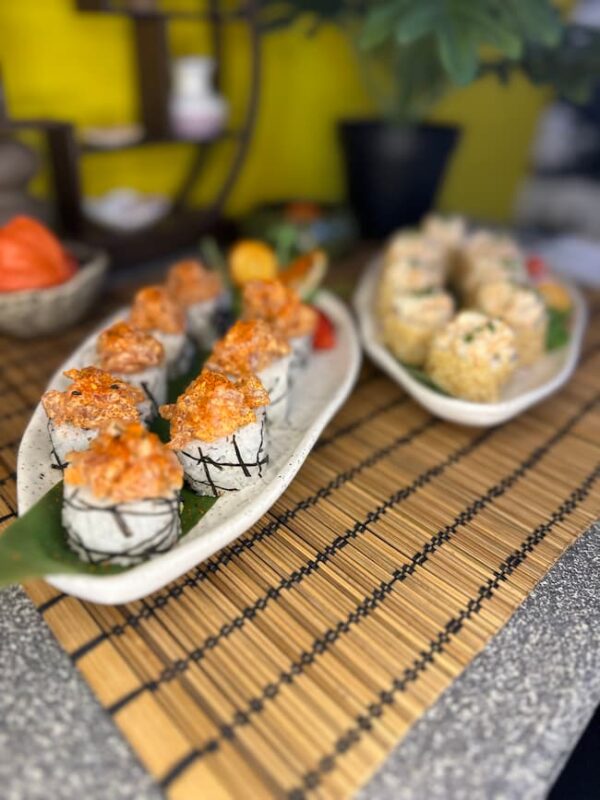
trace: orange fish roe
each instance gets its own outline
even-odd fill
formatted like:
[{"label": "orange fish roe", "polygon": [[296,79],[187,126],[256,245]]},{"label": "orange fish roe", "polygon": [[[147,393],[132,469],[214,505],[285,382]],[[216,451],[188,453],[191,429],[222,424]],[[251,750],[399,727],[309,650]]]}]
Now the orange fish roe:
[{"label": "orange fish roe", "polygon": [[223,287],[220,275],[216,272],[206,269],[200,261],[192,259],[179,261],[170,267],[168,274],[166,284],[168,290],[177,302],[186,307],[199,302],[203,302],[214,298],[223,292]]},{"label": "orange fish roe", "polygon": [[137,292],[134,299],[130,316],[131,324],[140,329],[146,331],[157,330],[165,333],[174,334],[182,333],[185,328],[185,315],[184,310],[165,286],[154,285],[143,288]]},{"label": "orange fish roe", "polygon": [[258,372],[271,364],[274,360],[290,353],[290,348],[286,341],[273,327],[263,320],[237,321],[222,339],[216,343],[207,363],[207,367],[235,375],[242,375]]},{"label": "orange fish roe", "polygon": [[248,319],[263,319],[268,322],[286,338],[308,335],[314,332],[317,322],[318,316],[315,310],[309,306],[302,303],[296,291],[290,287],[285,286],[280,280],[252,281],[246,284],[243,291],[243,318]]},{"label": "orange fish roe", "polygon": [[97,350],[102,368],[109,372],[129,374],[139,372],[162,363],[164,359],[164,349],[161,343],[149,334],[136,328],[125,322],[118,322],[101,333],[97,341]]},{"label": "orange fish roe", "polygon": [[160,440],[156,434],[148,432],[140,423],[123,424],[111,423],[90,445],[88,450],[68,454],[69,464],[65,471],[64,480],[67,485],[87,487],[96,498],[117,503],[167,497],[183,486],[183,470],[176,457]]},{"label": "orange fish roe", "polygon": [[188,387],[175,404],[161,406],[160,414],[171,423],[171,440],[168,446],[174,449],[181,449],[191,441],[198,440],[208,442],[230,435],[242,427],[256,421],[255,409],[269,404],[269,396],[259,380],[254,376],[250,375],[244,378],[234,381],[221,373],[204,370]]},{"label": "orange fish roe", "polygon": [[42,397],[42,403],[47,415],[56,425],[71,424],[79,428],[89,430],[101,427],[110,421],[133,422],[139,420],[139,411],[137,405],[145,400],[145,395],[140,389],[129,384],[96,367],[87,367],[80,370],[72,369],[62,373],[73,382],[64,392],[53,390],[47,391]]}]

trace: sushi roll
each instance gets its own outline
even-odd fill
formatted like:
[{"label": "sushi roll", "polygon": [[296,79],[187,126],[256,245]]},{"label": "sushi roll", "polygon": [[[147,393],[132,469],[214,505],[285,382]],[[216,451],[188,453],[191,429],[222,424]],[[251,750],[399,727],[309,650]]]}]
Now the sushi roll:
[{"label": "sushi roll", "polygon": [[425,361],[431,341],[436,332],[445,326],[454,314],[454,300],[449,293],[440,289],[433,289],[422,293],[400,294],[394,298],[383,318],[382,323],[384,342],[398,359],[410,365],[421,366]]},{"label": "sushi roll", "polygon": [[268,461],[266,446],[264,409],[269,403],[269,396],[257,377],[249,376],[235,381],[220,372],[204,370],[190,385],[176,403],[161,407],[161,415],[170,422],[171,436],[169,447],[174,450],[183,467],[188,484],[200,495],[217,496],[242,489],[261,480]]},{"label": "sushi roll", "polygon": [[466,305],[473,305],[478,289],[482,284],[499,280],[508,280],[519,283],[527,283],[528,278],[524,253],[510,237],[483,231],[479,231],[468,238],[463,246],[454,275],[454,282]]},{"label": "sushi roll", "polygon": [[176,377],[188,371],[194,351],[192,342],[186,337],[186,316],[184,310],[169,292],[165,286],[154,285],[143,288],[136,293],[132,306],[129,322],[138,329],[149,333],[162,344],[165,352],[165,358],[168,377]]},{"label": "sushi roll", "polygon": [[432,341],[426,363],[426,370],[434,382],[443,390],[454,396],[476,402],[494,402],[499,399],[502,389],[516,368],[518,361],[514,332],[503,322],[475,311],[461,311],[448,325],[435,335]]},{"label": "sushi roll", "polygon": [[74,369],[68,370],[63,373],[71,382],[65,391],[49,390],[42,397],[42,404],[48,418],[48,426],[55,466],[62,469],[66,466],[68,453],[86,449],[98,434],[100,429],[110,422],[118,421],[123,423],[136,422],[140,419],[139,405],[145,402],[146,398],[142,390],[96,367],[87,367],[80,370]]},{"label": "sushi roll", "polygon": [[529,365],[536,361],[545,352],[548,318],[545,302],[533,287],[518,285],[506,280],[482,284],[475,295],[475,306],[484,313],[501,319],[513,330],[520,364]]},{"label": "sushi roll", "polygon": [[385,253],[378,290],[377,304],[379,312],[383,315],[387,312],[394,298],[401,294],[419,292],[424,292],[443,288],[446,276],[446,269],[444,252],[438,244],[415,232],[399,233],[392,239]]},{"label": "sushi roll", "polygon": [[142,389],[147,399],[141,408],[143,421],[149,421],[157,414],[159,405],[166,401],[167,387],[165,352],[162,344],[147,332],[140,330],[125,322],[118,322],[101,333],[97,340],[96,349],[98,366],[116,377]]},{"label": "sushi roll", "polygon": [[291,349],[287,342],[273,327],[263,320],[237,321],[224,337],[215,346],[206,363],[206,368],[222,372],[233,378],[247,377],[254,374],[261,382],[268,394],[270,402],[266,410],[267,422],[271,425],[283,422],[287,418],[289,390],[289,373],[292,356]]},{"label": "sushi roll", "polygon": [[428,214],[421,223],[421,230],[426,239],[433,241],[440,247],[443,252],[446,265],[446,271],[449,276],[453,273],[462,247],[466,238],[466,229],[465,220],[459,216],[443,216],[436,214]]},{"label": "sushi roll", "polygon": [[89,449],[69,454],[69,465],[65,471],[62,519],[69,545],[83,561],[91,563],[110,563],[126,566],[140,562],[151,555],[164,552],[171,548],[181,535],[180,508],[180,492],[183,482],[183,470],[177,458],[154,434],[147,431],[138,423],[123,424],[112,423],[91,442]]},{"label": "sushi roll", "polygon": [[318,319],[315,309],[301,301],[298,293],[278,280],[258,280],[248,282],[243,289],[242,318],[248,320],[261,319],[266,321],[282,336],[287,340],[292,350],[291,373],[306,365],[312,351],[313,339]]},{"label": "sushi roll", "polygon": [[169,270],[166,283],[167,289],[176,301],[185,309],[188,331],[199,347],[204,350],[209,350],[222,332],[220,318],[226,314],[230,304],[229,293],[224,289],[220,274],[206,269],[198,260],[188,259],[176,263]]}]

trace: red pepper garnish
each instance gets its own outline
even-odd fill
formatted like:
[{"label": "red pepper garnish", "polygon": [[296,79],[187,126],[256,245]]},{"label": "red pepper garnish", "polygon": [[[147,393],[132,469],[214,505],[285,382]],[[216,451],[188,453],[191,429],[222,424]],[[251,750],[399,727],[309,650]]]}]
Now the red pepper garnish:
[{"label": "red pepper garnish", "polygon": [[538,279],[545,276],[548,272],[548,266],[544,259],[537,255],[533,255],[528,258],[526,262],[527,271],[532,279]]},{"label": "red pepper garnish", "polygon": [[319,309],[315,309],[318,315],[318,319],[313,338],[313,348],[316,350],[326,350],[334,348],[336,343],[336,334],[334,325],[328,317]]}]

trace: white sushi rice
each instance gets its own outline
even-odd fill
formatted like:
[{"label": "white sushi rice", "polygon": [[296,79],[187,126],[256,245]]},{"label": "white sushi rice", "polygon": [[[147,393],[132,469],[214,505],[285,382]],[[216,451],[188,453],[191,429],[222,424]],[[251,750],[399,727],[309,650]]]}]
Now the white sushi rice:
[{"label": "white sushi rice", "polygon": [[270,403],[265,409],[266,419],[270,426],[282,423],[286,421],[288,410],[290,379],[290,371],[293,357],[291,353],[276,359],[267,367],[257,373],[258,378],[269,395]]},{"label": "white sushi rice", "polygon": [[175,378],[189,371],[193,356],[194,350],[193,344],[185,333],[168,333],[153,329],[152,334],[163,346],[165,353],[165,360],[168,378]]},{"label": "white sushi rice", "polygon": [[52,446],[53,466],[63,469],[68,462],[67,456],[70,452],[87,450],[91,442],[98,434],[98,428],[85,430],[70,423],[64,423],[57,426],[52,420],[48,420],[48,430]]},{"label": "white sushi rice", "polygon": [[209,442],[197,440],[188,442],[183,449],[176,451],[177,456],[183,467],[187,481],[196,493],[201,495],[216,496],[240,490],[261,480],[268,461],[266,450],[265,421],[264,411],[261,409],[256,412],[257,420],[241,428],[234,434]]},{"label": "white sushi rice", "polygon": [[290,338],[288,342],[292,350],[292,361],[290,369],[291,373],[295,373],[298,370],[304,368],[307,364],[313,349],[313,333]]},{"label": "white sushi rice", "polygon": [[229,293],[225,293],[205,301],[194,303],[187,307],[186,314],[189,333],[199,347],[204,350],[211,350],[220,335],[217,324],[217,317],[220,312],[226,310],[230,303]]},{"label": "white sushi rice", "polygon": [[121,373],[117,372],[113,373],[115,377],[141,389],[148,399],[138,405],[142,421],[146,423],[152,420],[158,413],[158,407],[166,402],[167,398],[167,374],[165,365],[162,364],[157,366],[151,367],[136,373]]},{"label": "white sushi rice", "polygon": [[180,505],[179,492],[174,492],[167,498],[156,498],[117,504],[97,499],[87,487],[76,487],[65,484],[62,518],[69,545],[83,561],[90,563],[108,562],[125,566],[138,563],[151,555],[164,552],[171,548],[181,535],[181,524],[179,514]]}]

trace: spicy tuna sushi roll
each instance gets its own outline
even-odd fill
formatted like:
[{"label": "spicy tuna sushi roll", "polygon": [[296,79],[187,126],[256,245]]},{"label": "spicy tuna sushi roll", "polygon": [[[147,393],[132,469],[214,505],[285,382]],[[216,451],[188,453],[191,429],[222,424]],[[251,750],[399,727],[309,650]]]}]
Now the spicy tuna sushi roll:
[{"label": "spicy tuna sushi roll", "polygon": [[475,295],[475,304],[478,309],[487,314],[502,319],[515,333],[515,342],[521,365],[529,365],[536,361],[545,351],[548,322],[548,316],[545,303],[536,290],[531,287],[519,285],[506,280],[482,284]]},{"label": "spicy tuna sushi roll", "polygon": [[155,285],[143,288],[136,293],[133,303],[129,320],[132,325],[138,329],[148,332],[161,343],[164,349],[168,377],[175,377],[186,372],[189,368],[193,352],[193,345],[186,335],[186,318],[184,309],[179,304],[165,286]]},{"label": "spicy tuna sushi roll", "polygon": [[266,410],[266,417],[269,424],[277,424],[285,420],[288,409],[289,387],[289,372],[292,358],[291,349],[286,341],[273,327],[263,320],[248,320],[235,323],[225,336],[216,344],[206,363],[208,369],[220,371],[234,378],[247,377],[254,374],[261,382],[268,394],[270,402]]},{"label": "spicy tuna sushi roll", "polygon": [[161,415],[170,422],[171,439],[168,447],[174,450],[182,465],[189,485],[200,495],[217,496],[242,489],[259,481],[262,477],[268,461],[266,446],[264,409],[269,403],[268,395],[258,378],[251,376],[234,381],[222,373],[205,370],[190,385],[176,403],[161,407]]},{"label": "spicy tuna sushi roll", "polygon": [[110,422],[118,421],[122,423],[137,422],[140,418],[139,406],[145,402],[146,398],[142,390],[100,369],[93,367],[87,367],[81,370],[73,369],[62,373],[72,382],[65,391],[49,390],[42,397],[42,404],[48,417],[48,429],[52,446],[52,452],[57,466],[62,468],[66,465],[68,453],[87,449],[91,441],[96,438],[100,429]]},{"label": "spicy tuna sushi roll", "polygon": [[166,401],[167,387],[165,352],[162,344],[147,332],[140,330],[125,322],[118,322],[101,333],[96,343],[97,363],[102,369],[129,383],[142,389],[147,399],[141,408],[142,418],[147,421],[153,418],[158,410],[158,406]]},{"label": "spicy tuna sushi roll", "polygon": [[426,370],[434,382],[443,390],[454,396],[477,402],[494,402],[498,400],[502,389],[518,364],[514,333],[505,323],[497,319],[492,319],[476,311],[462,311],[433,338],[426,363]]},{"label": "spicy tuna sushi roll", "polygon": [[206,269],[200,261],[189,259],[175,263],[169,270],[166,283],[167,289],[176,301],[185,309],[188,331],[199,347],[205,350],[209,350],[220,334],[220,318],[227,311],[229,304],[229,294],[225,291],[220,275],[216,272]]},{"label": "spicy tuna sushi roll", "polygon": [[286,286],[279,280],[257,280],[248,282],[244,287],[242,317],[247,320],[261,319],[267,322],[283,337],[287,340],[292,350],[292,371],[305,366],[312,351],[313,339],[318,320],[318,315],[314,308],[302,302],[298,294],[293,288]]},{"label": "spicy tuna sushi roll", "polygon": [[112,423],[93,440],[88,450],[69,454],[69,465],[65,471],[62,519],[69,545],[83,561],[94,563],[112,563],[127,566],[141,561],[153,554],[164,552],[171,548],[181,535],[180,510],[180,492],[183,481],[183,470],[175,455],[154,434],[147,431],[138,422],[127,425]]},{"label": "spicy tuna sushi roll", "polygon": [[410,365],[419,366],[424,364],[432,337],[451,320],[454,310],[454,301],[449,293],[439,289],[433,289],[424,293],[401,294],[395,297],[383,317],[382,324],[384,342],[398,359]]}]

